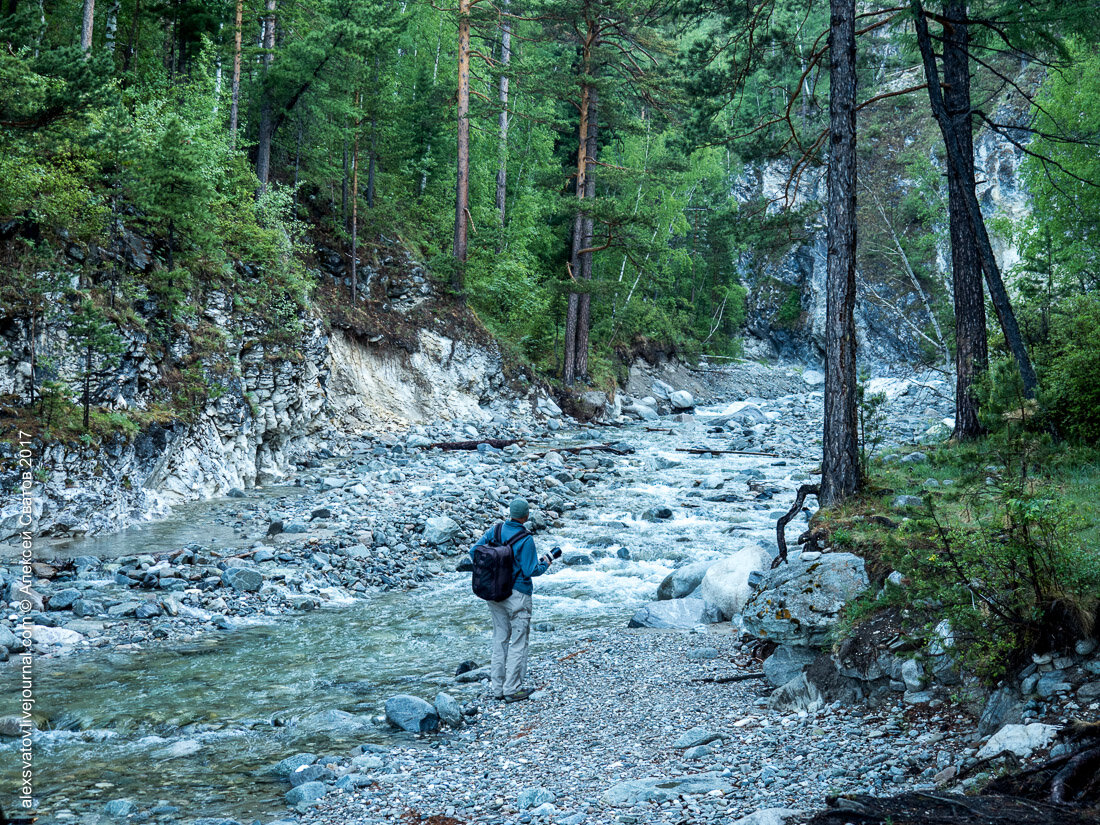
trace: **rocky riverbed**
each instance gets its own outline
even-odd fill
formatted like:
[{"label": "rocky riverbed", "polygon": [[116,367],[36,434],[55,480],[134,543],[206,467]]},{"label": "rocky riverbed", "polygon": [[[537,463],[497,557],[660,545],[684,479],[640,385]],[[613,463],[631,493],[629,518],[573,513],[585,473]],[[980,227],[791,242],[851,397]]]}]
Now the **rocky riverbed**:
[{"label": "rocky riverbed", "polygon": [[[821,396],[818,374],[757,368],[722,373],[694,391],[695,412],[672,413],[668,389],[656,383],[623,405],[654,410],[636,423],[579,427],[545,401],[530,420],[459,422],[333,442],[301,467],[293,486],[193,506],[187,543],[173,543],[170,530],[140,552],[141,533],[122,541],[57,545],[37,570],[34,645],[40,658],[39,744],[46,820],[187,822],[196,819],[416,822],[434,815],[462,822],[707,822],[765,807],[808,808],[828,792],[921,786],[973,756],[972,733],[943,701],[908,703],[894,693],[872,711],[829,703],[810,709],[775,711],[769,682],[754,676],[743,682],[694,681],[757,673],[754,650],[728,621],[671,632],[625,628],[669,573],[753,547],[774,554],[774,522],[818,468]],[[536,539],[565,548],[563,560],[538,584],[531,679],[544,690],[536,701],[507,707],[484,701],[477,667],[455,678],[460,662],[484,663],[488,620],[457,567],[466,549],[515,494],[534,501]],[[895,443],[942,435],[951,404],[945,384],[884,379],[886,439]],[[382,713],[386,699],[400,693],[434,700],[441,691],[453,697],[451,725],[423,738],[393,733]],[[494,438],[523,442],[468,451],[433,450],[435,442]],[[298,788],[268,770],[298,752],[310,775],[295,774]],[[219,530],[204,541],[195,539],[195,521]],[[5,635],[0,644],[17,653],[20,641]]]}]

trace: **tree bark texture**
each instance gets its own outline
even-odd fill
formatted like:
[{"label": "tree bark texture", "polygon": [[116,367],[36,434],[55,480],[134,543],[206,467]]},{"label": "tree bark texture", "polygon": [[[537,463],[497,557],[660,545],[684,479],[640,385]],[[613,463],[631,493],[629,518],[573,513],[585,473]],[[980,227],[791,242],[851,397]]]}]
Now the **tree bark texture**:
[{"label": "tree bark texture", "polygon": [[86,57],[90,52],[92,44],[94,21],[94,0],[84,0],[83,5],[81,35],[81,48]]},{"label": "tree bark texture", "polygon": [[[962,187],[967,218],[977,244],[977,250],[991,299],[1007,343],[1017,363],[1025,396],[1029,398],[1037,397],[1038,382],[1006,291],[974,188]],[[921,0],[909,0],[924,68],[932,113],[943,135],[948,163],[960,180],[965,178],[965,161],[958,128],[947,112],[940,83],[933,45]]]},{"label": "tree bark texture", "polygon": [[[351,302],[355,307],[357,299],[357,275],[358,191],[359,143],[359,124],[357,120],[356,128],[353,138],[352,166],[351,211],[351,261],[350,265],[351,275]],[[357,110],[360,102],[360,94],[358,89],[355,94],[355,106]]]},{"label": "tree bark texture", "polygon": [[[585,215],[582,241],[583,245],[579,255],[581,271],[580,276],[583,281],[592,281],[593,259],[594,218],[591,211],[591,204],[595,197],[596,176],[595,172],[598,150],[598,90],[592,87],[590,94],[588,120],[585,145],[585,199],[589,204],[589,210]],[[591,293],[586,290],[580,294],[579,299],[576,335],[577,340],[575,349],[576,377],[587,380],[587,371],[589,342]]]},{"label": "tree bark texture", "polygon": [[459,0],[458,92],[457,157],[455,222],[453,251],[456,262],[452,286],[457,290],[462,290],[464,279],[464,266],[467,259],[467,245],[469,206],[469,125],[470,59],[470,0]]},{"label": "tree bark texture", "polygon": [[260,183],[259,194],[266,190],[269,177],[272,142],[274,130],[274,106],[268,77],[274,54],[276,0],[266,0],[266,13],[263,23],[263,87],[258,136],[256,171]]},{"label": "tree bark texture", "polygon": [[[587,147],[588,123],[592,88],[587,84],[582,84],[579,111],[577,164],[575,182],[578,205],[574,220],[569,268],[570,281],[578,281],[582,270],[581,253],[586,247],[583,240],[585,223],[583,203],[586,195]],[[563,382],[570,387],[577,378],[577,347],[581,297],[580,293],[571,290],[568,297],[564,345]],[[587,76],[587,61],[584,69]]]},{"label": "tree bark texture", "polygon": [[[504,226],[506,214],[506,193],[509,119],[508,107],[509,93],[509,69],[511,54],[511,23],[505,15],[501,27],[501,51],[500,60],[501,72],[499,80],[499,99],[501,107],[499,118],[500,145],[499,150],[499,163],[496,181],[496,206],[499,213],[501,226]],[[502,9],[506,15],[509,0],[502,0]]]},{"label": "tree bark texture", "polygon": [[822,477],[820,498],[823,506],[833,505],[858,491],[860,484],[858,443],[856,349],[854,317],[855,290],[856,206],[856,123],[855,0],[830,0],[831,18],[829,40],[830,68],[830,128],[828,178],[827,242],[827,295],[825,345],[825,387]]},{"label": "tree bark texture", "polygon": [[944,99],[946,113],[956,129],[961,156],[959,165],[949,164],[947,168],[956,347],[956,408],[954,436],[961,440],[973,439],[983,432],[978,416],[978,403],[971,393],[972,385],[977,376],[988,368],[987,329],[982,272],[975,235],[968,219],[964,192],[976,189],[971,114],[968,28],[966,22],[966,3],[953,0],[944,5],[945,26],[943,46]]},{"label": "tree bark texture", "polygon": [[234,51],[231,87],[231,101],[229,125],[231,144],[235,149],[238,125],[242,46],[243,0],[237,0],[235,15],[234,44]]},{"label": "tree bark texture", "polygon": [[113,57],[117,38],[118,14],[120,10],[121,0],[113,0],[112,4],[109,6],[105,22],[105,52],[109,55]]}]

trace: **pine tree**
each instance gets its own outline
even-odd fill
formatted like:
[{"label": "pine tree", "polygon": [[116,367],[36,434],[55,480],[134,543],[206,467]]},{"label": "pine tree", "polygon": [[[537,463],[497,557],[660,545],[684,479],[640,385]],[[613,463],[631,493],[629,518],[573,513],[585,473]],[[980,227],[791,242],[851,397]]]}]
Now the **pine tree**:
[{"label": "pine tree", "polygon": [[80,381],[83,412],[83,429],[88,430],[90,426],[91,387],[93,379],[103,374],[116,362],[118,354],[125,350],[125,344],[116,331],[116,326],[108,321],[102,312],[88,296],[81,296],[79,305],[71,317],[68,333],[71,349],[82,357],[82,364],[78,377]]}]

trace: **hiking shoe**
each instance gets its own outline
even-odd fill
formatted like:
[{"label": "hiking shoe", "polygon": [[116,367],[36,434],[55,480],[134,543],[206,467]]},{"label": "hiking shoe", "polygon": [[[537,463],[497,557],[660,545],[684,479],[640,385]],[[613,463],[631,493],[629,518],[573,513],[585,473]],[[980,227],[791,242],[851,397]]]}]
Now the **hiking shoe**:
[{"label": "hiking shoe", "polygon": [[506,703],[512,703],[528,699],[534,692],[534,690],[528,689],[523,689],[512,694],[504,696],[503,699]]}]

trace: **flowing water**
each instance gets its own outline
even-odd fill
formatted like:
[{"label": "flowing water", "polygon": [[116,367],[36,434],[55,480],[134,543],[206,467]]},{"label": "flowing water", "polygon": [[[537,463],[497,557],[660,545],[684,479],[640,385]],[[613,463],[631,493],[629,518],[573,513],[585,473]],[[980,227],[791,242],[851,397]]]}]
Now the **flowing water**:
[{"label": "flowing water", "polygon": [[[429,698],[453,685],[453,669],[464,659],[487,660],[489,629],[486,607],[469,593],[468,573],[444,575],[413,591],[381,594],[350,606],[293,615],[206,636],[197,641],[142,650],[94,652],[65,660],[40,661],[36,670],[36,705],[51,727],[36,738],[36,783],[46,821],[83,821],[110,799],[131,798],[144,810],[162,800],[179,808],[179,819],[225,814],[244,821],[277,818],[287,786],[263,770],[293,752],[344,753],[356,743],[394,744],[399,735],[373,722],[388,695],[407,692]],[[624,626],[638,606],[652,599],[662,578],[680,562],[716,558],[754,542],[774,546],[774,519],[787,503],[707,502],[693,486],[701,477],[720,472],[730,480],[724,489],[745,492],[746,472],[769,481],[785,481],[801,469],[793,462],[753,456],[696,457],[673,451],[679,445],[703,442],[702,431],[684,435],[652,434],[637,426],[626,435],[639,451],[616,462],[625,475],[585,491],[584,521],[570,516],[564,528],[536,538],[542,548],[558,543],[566,552],[585,551],[599,557],[590,566],[553,565],[552,574],[536,580],[531,680],[538,685],[538,659],[597,626]],[[71,545],[64,552],[114,555],[175,549],[235,506],[227,501],[192,506],[186,517],[138,531]],[[325,717],[309,717],[334,709],[351,712],[368,725],[353,731],[323,730]],[[0,739],[0,786],[14,787],[15,741]],[[642,511],[657,504],[673,508],[674,518],[657,524],[638,519]],[[0,714],[14,712],[10,698],[0,699]],[[678,464],[653,470],[659,458]],[[546,621],[554,630],[536,629]]]}]

